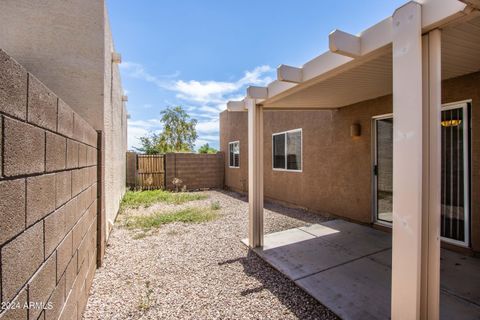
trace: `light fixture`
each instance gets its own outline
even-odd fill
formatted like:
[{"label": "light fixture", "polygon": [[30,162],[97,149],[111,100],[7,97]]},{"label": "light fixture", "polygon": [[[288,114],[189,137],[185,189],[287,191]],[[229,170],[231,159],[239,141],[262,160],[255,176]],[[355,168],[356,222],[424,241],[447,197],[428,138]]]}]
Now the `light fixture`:
[{"label": "light fixture", "polygon": [[441,126],[444,127],[452,127],[459,126],[462,122],[462,120],[452,119],[454,120],[447,120],[441,121]]},{"label": "light fixture", "polygon": [[350,125],[350,134],[352,138],[357,138],[361,136],[361,125],[357,123]]},{"label": "light fixture", "polygon": [[122,95],[122,100],[123,102],[127,102],[128,100],[128,96],[126,95]]}]

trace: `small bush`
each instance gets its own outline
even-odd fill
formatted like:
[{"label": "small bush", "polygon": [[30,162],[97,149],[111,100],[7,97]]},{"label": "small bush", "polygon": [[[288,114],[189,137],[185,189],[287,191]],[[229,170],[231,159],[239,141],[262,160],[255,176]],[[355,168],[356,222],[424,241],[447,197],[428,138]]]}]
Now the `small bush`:
[{"label": "small bush", "polygon": [[218,215],[215,211],[209,208],[200,208],[194,207],[177,211],[164,213],[162,212],[155,213],[151,215],[141,216],[132,216],[127,218],[124,224],[127,229],[138,229],[149,230],[153,228],[158,228],[166,224],[175,222],[192,223],[198,223],[210,221],[216,219]]},{"label": "small bush", "polygon": [[219,210],[221,207],[220,203],[217,201],[213,202],[211,204],[211,209],[214,210]]},{"label": "small bush", "polygon": [[197,193],[174,193],[163,190],[147,190],[145,191],[127,191],[122,201],[122,208],[131,208],[148,207],[155,203],[161,202],[171,204],[182,204],[186,202],[205,199],[208,197],[206,195]]}]

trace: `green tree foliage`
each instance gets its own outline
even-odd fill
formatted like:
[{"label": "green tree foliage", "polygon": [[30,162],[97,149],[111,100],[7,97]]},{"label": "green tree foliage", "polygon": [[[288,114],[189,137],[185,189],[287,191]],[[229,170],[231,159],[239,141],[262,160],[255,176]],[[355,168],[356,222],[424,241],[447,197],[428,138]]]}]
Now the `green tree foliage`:
[{"label": "green tree foliage", "polygon": [[198,149],[198,153],[209,154],[216,154],[217,152],[216,148],[210,147],[208,143],[207,143],[203,145]]},{"label": "green tree foliage", "polygon": [[198,136],[196,129],[197,120],[190,117],[180,105],[175,107],[170,107],[161,112],[161,118],[160,120],[163,125],[163,131],[160,133],[152,133],[146,136],[140,138],[140,140],[142,147],[136,148],[139,152],[147,154],[159,154],[171,152],[192,152],[194,149],[194,144]]}]

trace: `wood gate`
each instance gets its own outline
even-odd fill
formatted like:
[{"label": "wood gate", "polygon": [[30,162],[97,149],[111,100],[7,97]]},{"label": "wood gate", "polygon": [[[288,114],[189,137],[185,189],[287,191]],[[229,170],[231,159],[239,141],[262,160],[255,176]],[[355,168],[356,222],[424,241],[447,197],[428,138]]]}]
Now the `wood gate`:
[{"label": "wood gate", "polygon": [[165,159],[164,155],[140,155],[136,154],[136,166],[135,189],[147,190],[160,189],[165,189]]}]

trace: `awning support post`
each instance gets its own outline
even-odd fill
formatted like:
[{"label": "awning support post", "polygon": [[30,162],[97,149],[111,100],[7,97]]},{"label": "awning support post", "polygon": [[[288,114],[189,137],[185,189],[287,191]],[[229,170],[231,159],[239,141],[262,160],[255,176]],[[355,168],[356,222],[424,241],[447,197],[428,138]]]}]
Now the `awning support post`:
[{"label": "awning support post", "polygon": [[245,102],[248,112],[248,182],[249,218],[248,239],[249,247],[254,248],[263,246],[263,205],[264,201],[263,190],[263,107],[256,105],[255,99],[247,98]]},{"label": "awning support post", "polygon": [[440,243],[439,227],[440,219],[440,114],[441,110],[440,45],[440,31],[436,30],[422,37],[421,5],[411,1],[393,13],[393,96],[394,130],[393,161],[393,225],[392,248],[392,319],[439,319]]}]

